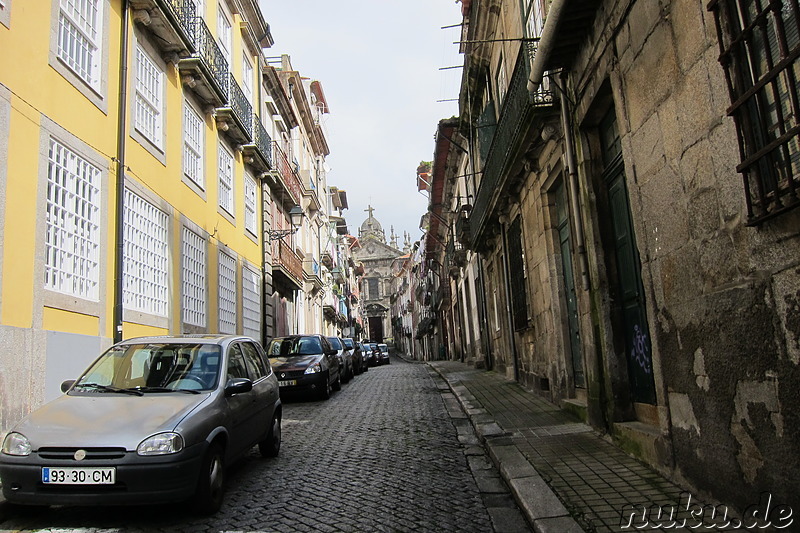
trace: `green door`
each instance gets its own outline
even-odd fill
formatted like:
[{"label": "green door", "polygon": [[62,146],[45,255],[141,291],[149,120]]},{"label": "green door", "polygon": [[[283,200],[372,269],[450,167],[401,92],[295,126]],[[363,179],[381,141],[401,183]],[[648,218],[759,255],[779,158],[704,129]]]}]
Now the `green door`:
[{"label": "green door", "polygon": [[555,187],[555,194],[557,221],[557,229],[561,254],[564,293],[565,295],[568,318],[568,348],[572,363],[574,382],[576,387],[585,388],[585,375],[581,352],[581,343],[578,319],[577,299],[572,264],[569,215],[566,191],[562,180]]},{"label": "green door", "polygon": [[633,401],[643,403],[656,404],[650,337],[645,307],[644,289],[641,279],[641,267],[632,222],[624,168],[622,161],[614,110],[612,109],[601,124],[601,140],[606,168],[604,172],[604,181],[608,196],[613,235],[613,252],[616,260],[617,280],[609,280],[616,283],[616,293],[621,299],[621,306],[627,362],[631,392]]}]

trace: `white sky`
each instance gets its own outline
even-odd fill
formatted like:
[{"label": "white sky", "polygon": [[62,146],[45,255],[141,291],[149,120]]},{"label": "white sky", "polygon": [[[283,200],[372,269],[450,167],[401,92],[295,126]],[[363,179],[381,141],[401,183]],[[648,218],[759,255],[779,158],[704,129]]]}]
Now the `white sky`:
[{"label": "white sky", "polygon": [[416,168],[421,160],[433,160],[434,136],[439,120],[458,115],[457,101],[437,102],[457,98],[462,69],[439,69],[463,64],[463,57],[458,52],[459,28],[440,29],[461,23],[460,5],[451,0],[405,0],[399,3],[376,0],[258,0],[275,42],[272,48],[264,51],[267,56],[289,55],[294,69],[303,76],[320,81],[330,108],[326,123],[330,150],[328,184],[347,191],[349,210],[344,212],[350,233],[357,236],[359,227],[368,215],[365,211],[370,203],[389,240],[391,226],[399,237],[398,244],[402,249],[404,230],[410,234],[412,242],[420,238],[419,222],[427,207],[427,198],[416,189]]}]

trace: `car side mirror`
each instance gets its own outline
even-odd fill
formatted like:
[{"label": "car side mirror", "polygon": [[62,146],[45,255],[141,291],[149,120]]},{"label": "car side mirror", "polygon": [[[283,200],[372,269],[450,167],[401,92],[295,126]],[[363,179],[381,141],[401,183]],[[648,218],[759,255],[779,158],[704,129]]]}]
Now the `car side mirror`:
[{"label": "car side mirror", "polygon": [[253,387],[253,383],[250,379],[244,378],[230,378],[226,384],[224,391],[226,397],[229,397],[238,394],[246,393],[251,391]]},{"label": "car side mirror", "polygon": [[73,386],[76,381],[76,380],[72,379],[74,380],[66,380],[61,383],[61,390],[64,394],[65,393]]},{"label": "car side mirror", "polygon": [[324,352],[329,356],[333,356],[337,355],[337,350],[333,349],[331,349]]}]

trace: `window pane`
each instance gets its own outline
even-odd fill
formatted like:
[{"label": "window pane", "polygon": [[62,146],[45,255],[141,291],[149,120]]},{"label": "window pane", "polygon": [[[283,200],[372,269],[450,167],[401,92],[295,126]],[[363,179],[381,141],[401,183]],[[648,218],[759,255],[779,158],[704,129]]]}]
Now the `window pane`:
[{"label": "window pane", "polygon": [[130,190],[126,189],[124,201],[124,255],[123,298],[124,308],[161,316],[167,316],[168,304],[168,256],[167,231],[168,215]]},{"label": "window pane", "polygon": [[203,151],[204,147],[204,135],[205,131],[203,119],[199,115],[188,102],[184,102],[184,174],[200,187],[204,187]]},{"label": "window pane", "polygon": [[137,46],[136,56],[137,62],[136,94],[135,109],[135,128],[156,146],[162,148],[162,82],[163,74],[155,63],[140,46]]},{"label": "window pane", "polygon": [[247,266],[243,266],[242,272],[243,284],[242,296],[243,300],[243,333],[246,335],[258,340],[261,336],[261,318],[262,314],[261,297],[261,274]]},{"label": "window pane", "polygon": [[219,179],[219,205],[233,216],[234,213],[233,182],[233,157],[221,143],[219,149],[218,173]]},{"label": "window pane", "polygon": [[183,302],[183,322],[198,326],[206,326],[206,312],[205,308],[206,296],[206,246],[203,238],[191,230],[183,228],[183,263],[182,274]]},{"label": "window pane", "polygon": [[219,290],[219,333],[231,334],[236,333],[236,260],[232,257],[223,252],[219,252],[219,274],[218,278]]},{"label": "window pane", "polygon": [[58,57],[63,61],[81,78],[91,86],[96,88],[99,83],[99,65],[100,5],[100,0],[61,0],[60,5],[58,36]]}]

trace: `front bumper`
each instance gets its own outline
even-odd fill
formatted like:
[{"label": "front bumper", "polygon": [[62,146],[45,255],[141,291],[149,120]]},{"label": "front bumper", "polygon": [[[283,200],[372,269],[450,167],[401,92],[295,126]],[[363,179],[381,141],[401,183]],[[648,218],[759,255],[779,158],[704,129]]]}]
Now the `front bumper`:
[{"label": "front bumper", "polygon": [[[23,458],[3,456],[0,465],[0,475],[5,499],[11,503],[34,505],[128,505],[153,504],[186,500],[195,493],[203,454],[206,446],[202,443],[188,448],[173,456],[155,457],[142,457],[133,452],[125,452],[123,457],[114,460],[76,461],[53,460],[43,459],[34,454]],[[42,483],[42,467],[115,467],[116,478],[114,485],[59,485]]]},{"label": "front bumper", "polygon": [[[319,372],[312,374],[288,375],[284,378],[278,373],[280,386],[279,391],[282,394],[287,394],[309,392],[315,393],[325,389],[327,385],[328,372]],[[293,385],[283,384],[290,381],[294,381]]]}]

